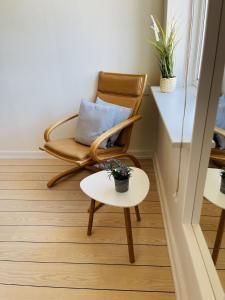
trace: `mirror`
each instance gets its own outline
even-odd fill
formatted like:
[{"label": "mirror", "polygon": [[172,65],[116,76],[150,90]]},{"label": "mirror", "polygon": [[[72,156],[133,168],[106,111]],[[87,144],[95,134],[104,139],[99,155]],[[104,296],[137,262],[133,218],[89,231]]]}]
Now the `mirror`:
[{"label": "mirror", "polygon": [[[218,295],[224,295],[225,287],[225,238],[224,234],[225,224],[225,195],[220,188],[221,184],[221,170],[225,165],[225,78],[221,75],[224,68],[225,55],[223,38],[221,38],[224,24],[223,18],[218,9],[218,16],[223,21],[218,25],[212,14],[212,10],[208,10],[209,18],[204,12],[206,29],[195,31],[195,35],[200,41],[202,32],[206,31],[205,46],[202,42],[202,50],[203,60],[200,58],[200,78],[197,78],[195,85],[197,89],[197,104],[194,128],[190,145],[190,164],[193,174],[189,173],[189,177],[193,177],[193,180],[189,179],[193,184],[197,182],[197,186],[193,190],[195,201],[192,213],[192,223],[193,227],[198,228],[195,233],[204,263],[207,270],[207,275],[210,279],[216,298],[221,299]],[[216,35],[221,37],[211,42]],[[195,167],[192,162],[196,162]],[[195,175],[195,169],[198,170]],[[193,191],[188,190],[190,194]],[[189,199],[193,198],[190,195]]]},{"label": "mirror", "polygon": [[225,89],[225,80],[223,79],[221,86],[221,95],[218,100],[217,112],[215,122],[215,130],[212,139],[212,147],[208,162],[208,168],[205,183],[200,221],[200,225],[215,266],[223,287],[225,291],[225,237],[224,233],[225,225],[225,173],[221,177],[221,173],[225,165]]}]

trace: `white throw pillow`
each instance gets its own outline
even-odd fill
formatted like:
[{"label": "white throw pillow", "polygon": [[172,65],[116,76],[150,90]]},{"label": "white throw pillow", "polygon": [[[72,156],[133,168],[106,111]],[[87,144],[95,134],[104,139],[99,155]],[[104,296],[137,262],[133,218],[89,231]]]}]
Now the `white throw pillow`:
[{"label": "white throw pillow", "polygon": [[[217,111],[216,122],[216,126],[220,128],[225,129],[225,95],[222,95],[219,99]],[[218,143],[220,149],[223,150],[225,149],[225,138],[223,136],[219,134],[215,134],[217,143]]]},{"label": "white throw pillow", "polygon": [[[82,100],[80,106],[79,115],[75,133],[75,140],[80,143],[86,145],[91,145],[93,141],[103,133],[114,126],[115,114],[115,110],[108,106],[105,106],[85,100]],[[107,144],[108,138],[102,142],[99,148],[107,148]]]},{"label": "white throw pillow", "polygon": [[[123,106],[121,106],[106,102],[99,98],[97,98],[96,103],[99,104],[103,105],[106,107],[110,107],[114,112],[114,116],[115,116],[114,120],[113,125],[114,126],[129,118],[132,113],[132,108],[128,108]],[[117,139],[121,131],[118,131],[118,132],[111,136],[110,138],[111,146],[113,146]]]}]

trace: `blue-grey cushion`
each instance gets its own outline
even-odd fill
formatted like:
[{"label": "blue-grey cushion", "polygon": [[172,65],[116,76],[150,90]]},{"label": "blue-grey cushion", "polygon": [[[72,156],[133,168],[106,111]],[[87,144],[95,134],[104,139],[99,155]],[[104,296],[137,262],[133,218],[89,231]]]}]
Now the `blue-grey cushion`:
[{"label": "blue-grey cushion", "polygon": [[[106,107],[108,107],[114,111],[114,116],[115,116],[114,120],[113,125],[114,126],[120,123],[125,120],[127,120],[132,113],[132,109],[130,108],[109,103],[105,101],[104,101],[98,97],[96,101],[96,103],[102,105]],[[120,131],[118,131],[118,132],[111,136],[109,142],[107,143],[112,145],[110,146],[113,146],[117,139],[120,133]]]},{"label": "blue-grey cushion", "polygon": [[[224,95],[219,98],[217,113],[216,120],[216,127],[222,128],[225,129],[225,95]],[[225,138],[222,136],[218,134],[216,134],[216,141],[220,149],[225,149]]]},{"label": "blue-grey cushion", "polygon": [[[115,118],[115,110],[111,109],[111,107],[102,105],[85,100],[82,100],[80,106],[78,121],[76,126],[75,135],[75,140],[80,143],[86,145],[91,145],[92,142],[103,133],[114,126]],[[106,148],[108,139],[107,139],[103,142],[102,142],[99,148]]]}]

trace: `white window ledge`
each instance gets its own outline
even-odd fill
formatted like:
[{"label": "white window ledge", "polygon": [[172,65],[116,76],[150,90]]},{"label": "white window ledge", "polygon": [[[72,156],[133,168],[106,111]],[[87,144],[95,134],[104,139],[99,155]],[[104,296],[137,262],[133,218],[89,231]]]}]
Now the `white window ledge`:
[{"label": "white window ledge", "polygon": [[184,127],[183,140],[182,137],[182,126],[184,110],[185,100],[185,88],[178,88],[172,93],[161,93],[159,86],[152,86],[151,89],[153,95],[162,120],[166,128],[172,144],[175,146],[179,146],[182,142],[185,144],[191,144],[193,126],[194,122],[194,118],[196,103],[196,97],[197,91],[196,87],[188,87],[187,98],[185,113]]}]

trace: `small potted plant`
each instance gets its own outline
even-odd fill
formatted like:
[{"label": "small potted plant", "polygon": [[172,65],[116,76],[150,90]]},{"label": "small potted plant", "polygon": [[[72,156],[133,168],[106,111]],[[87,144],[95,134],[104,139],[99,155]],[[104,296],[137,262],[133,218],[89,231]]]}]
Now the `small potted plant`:
[{"label": "small potted plant", "polygon": [[222,169],[220,176],[221,174],[221,180],[220,191],[225,194],[225,169],[223,171]]},{"label": "small potted plant", "polygon": [[126,165],[121,162],[120,160],[112,159],[105,162],[97,164],[96,166],[101,169],[108,171],[109,175],[109,179],[112,175],[113,176],[115,183],[115,187],[116,191],[120,193],[127,192],[129,188],[129,179],[131,175],[132,169]]},{"label": "small potted plant", "polygon": [[170,30],[167,35],[163,29],[159,21],[151,15],[152,23],[151,29],[153,29],[155,37],[155,40],[151,42],[156,49],[158,53],[159,57],[159,62],[161,75],[160,82],[160,91],[166,93],[173,92],[176,87],[176,77],[174,74],[174,51],[176,44],[176,25],[174,22],[171,26]]}]

